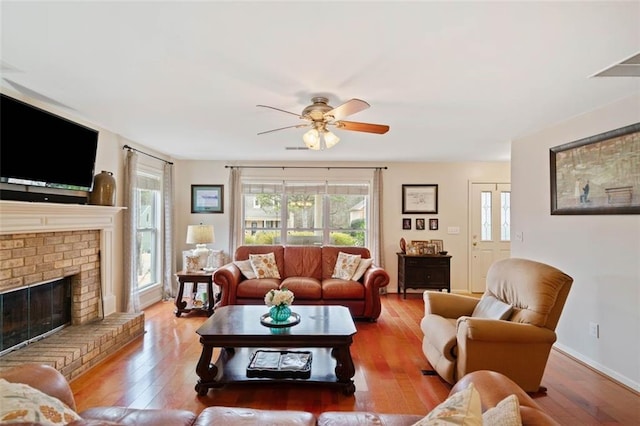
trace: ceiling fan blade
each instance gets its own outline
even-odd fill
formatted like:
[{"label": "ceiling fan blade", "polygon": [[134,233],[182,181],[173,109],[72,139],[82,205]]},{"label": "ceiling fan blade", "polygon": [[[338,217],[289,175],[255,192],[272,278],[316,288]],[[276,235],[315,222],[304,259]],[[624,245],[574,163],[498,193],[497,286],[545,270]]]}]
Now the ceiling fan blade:
[{"label": "ceiling fan blade", "polygon": [[291,112],[285,110],[270,106],[266,105],[255,105],[258,107],[268,108],[296,116],[296,117],[301,118],[300,114],[295,113]]},{"label": "ceiling fan blade", "polygon": [[379,134],[383,134],[389,131],[389,126],[387,125],[357,122],[347,121],[340,121],[336,123],[336,128],[344,130],[356,131],[374,133]]},{"label": "ceiling fan blade", "polygon": [[354,98],[340,105],[325,113],[324,116],[325,118],[329,117],[333,117],[332,121],[333,120],[340,120],[345,117],[354,114],[370,107],[368,103],[362,100]]},{"label": "ceiling fan blade", "polygon": [[310,123],[306,123],[308,124],[301,124],[283,127],[270,130],[257,133],[257,135],[260,135],[277,131],[292,128],[299,128],[306,127],[310,125]]}]

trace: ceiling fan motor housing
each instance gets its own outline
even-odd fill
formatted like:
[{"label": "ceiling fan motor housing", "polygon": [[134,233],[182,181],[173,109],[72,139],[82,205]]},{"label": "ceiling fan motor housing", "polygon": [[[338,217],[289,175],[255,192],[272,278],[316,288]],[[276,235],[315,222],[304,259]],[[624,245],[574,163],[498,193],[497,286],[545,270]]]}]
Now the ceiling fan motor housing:
[{"label": "ceiling fan motor housing", "polygon": [[321,121],[325,119],[324,114],[330,111],[334,108],[327,104],[329,98],[321,97],[313,97],[312,100],[313,104],[306,107],[302,112],[301,117],[310,119],[313,121]]}]

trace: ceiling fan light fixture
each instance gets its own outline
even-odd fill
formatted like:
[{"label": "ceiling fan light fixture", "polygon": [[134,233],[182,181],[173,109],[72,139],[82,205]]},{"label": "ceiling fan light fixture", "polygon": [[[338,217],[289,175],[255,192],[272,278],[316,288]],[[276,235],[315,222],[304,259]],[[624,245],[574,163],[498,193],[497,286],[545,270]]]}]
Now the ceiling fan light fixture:
[{"label": "ceiling fan light fixture", "polygon": [[340,140],[338,136],[331,132],[327,130],[328,131],[325,131],[323,135],[325,144],[327,149],[331,148],[337,144]]},{"label": "ceiling fan light fixture", "polygon": [[314,128],[306,132],[303,136],[303,140],[305,144],[309,149],[314,150],[320,150],[320,135],[317,129]]}]

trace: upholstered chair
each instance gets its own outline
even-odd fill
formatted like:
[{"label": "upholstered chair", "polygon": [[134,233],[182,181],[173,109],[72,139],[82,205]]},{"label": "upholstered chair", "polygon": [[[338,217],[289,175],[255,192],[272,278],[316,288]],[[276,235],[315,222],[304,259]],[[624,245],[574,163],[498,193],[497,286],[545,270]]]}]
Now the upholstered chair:
[{"label": "upholstered chair", "polygon": [[542,390],[541,381],[551,348],[556,339],[556,327],[573,281],[571,277],[552,266],[527,259],[511,258],[495,262],[489,269],[486,280],[486,290],[480,299],[463,295],[430,291],[424,292],[425,314],[421,322],[421,328],[424,335],[422,347],[427,359],[437,373],[448,383],[453,384],[469,372],[480,370],[490,370],[500,372],[514,381],[527,392]]}]

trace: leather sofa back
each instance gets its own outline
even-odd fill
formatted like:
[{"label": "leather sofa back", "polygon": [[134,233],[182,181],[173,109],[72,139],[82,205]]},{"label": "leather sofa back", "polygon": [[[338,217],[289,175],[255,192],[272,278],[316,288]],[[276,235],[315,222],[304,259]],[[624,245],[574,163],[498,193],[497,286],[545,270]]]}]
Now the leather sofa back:
[{"label": "leather sofa back", "polygon": [[333,275],[335,265],[339,252],[360,255],[362,259],[370,258],[370,251],[366,248],[362,247],[330,246],[293,246],[271,245],[244,245],[237,248],[234,256],[234,260],[248,260],[250,254],[265,254],[273,252],[275,257],[279,272],[282,279],[290,277],[311,277],[319,280],[328,279]]},{"label": "leather sofa back", "polygon": [[284,253],[285,260],[284,271],[284,278],[293,277],[311,277],[321,281],[322,275],[322,269],[321,265],[322,255],[322,248],[319,246],[284,246]]}]

